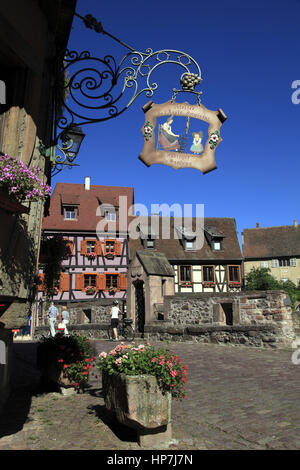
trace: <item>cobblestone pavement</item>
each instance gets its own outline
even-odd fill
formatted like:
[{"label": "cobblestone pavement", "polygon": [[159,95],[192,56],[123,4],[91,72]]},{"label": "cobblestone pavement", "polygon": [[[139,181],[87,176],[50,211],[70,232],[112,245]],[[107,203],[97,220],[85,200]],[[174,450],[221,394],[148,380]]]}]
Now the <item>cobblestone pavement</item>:
[{"label": "cobblestone pavement", "polygon": [[[240,347],[183,343],[171,343],[166,345],[178,354],[189,367],[187,400],[172,403],[172,427],[174,440],[168,449],[179,450],[293,450],[300,449],[300,426],[299,381],[300,365],[292,365],[290,351],[253,349]],[[15,344],[15,361],[13,381],[14,386],[12,394],[0,418],[0,450],[140,450],[133,431],[113,422],[106,412],[101,392],[101,375],[93,376],[87,393],[68,396],[63,396],[57,393],[43,393],[38,389],[39,375],[35,365],[35,343]],[[97,353],[112,350],[113,343],[106,341],[95,341]]]}]

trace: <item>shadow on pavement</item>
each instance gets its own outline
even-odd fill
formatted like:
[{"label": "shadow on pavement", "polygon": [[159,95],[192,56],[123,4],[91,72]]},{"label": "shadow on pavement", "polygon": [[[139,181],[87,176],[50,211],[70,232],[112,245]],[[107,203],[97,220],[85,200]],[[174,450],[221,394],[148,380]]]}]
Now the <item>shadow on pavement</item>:
[{"label": "shadow on pavement", "polygon": [[107,426],[108,426],[118,439],[125,442],[137,442],[137,434],[135,430],[124,425],[118,422],[115,418],[113,414],[108,411],[104,405],[96,405],[91,408],[95,413],[98,419],[99,419]]},{"label": "shadow on pavement", "polygon": [[11,392],[0,416],[0,438],[6,436],[19,432],[23,427],[25,423],[29,421],[28,417],[31,405],[32,396],[39,393],[40,381],[40,374],[36,364],[36,343],[13,343],[13,359],[11,377]]}]

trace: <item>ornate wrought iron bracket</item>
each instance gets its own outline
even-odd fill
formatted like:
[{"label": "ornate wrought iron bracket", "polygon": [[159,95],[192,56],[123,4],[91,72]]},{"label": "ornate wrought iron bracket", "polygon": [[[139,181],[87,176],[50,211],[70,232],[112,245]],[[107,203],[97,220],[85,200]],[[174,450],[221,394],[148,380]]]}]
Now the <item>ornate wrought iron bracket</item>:
[{"label": "ornate wrought iron bracket", "polygon": [[[83,16],[74,14],[81,19],[87,27],[98,33],[105,34],[130,50],[118,64],[113,56],[107,54],[104,58],[94,57],[87,51],[79,52],[66,50],[59,61],[60,67],[57,74],[58,80],[56,88],[58,94],[56,98],[55,134],[54,139],[55,144],[62,138],[66,130],[73,126],[81,126],[87,124],[102,122],[117,117],[129,108],[140,95],[145,94],[147,98],[151,98],[158,87],[158,83],[153,80],[153,75],[162,65],[173,64],[178,66],[183,70],[180,78],[181,90],[173,90],[173,101],[179,92],[190,92],[196,94],[199,104],[201,92],[195,92],[193,88],[201,82],[201,71],[197,62],[188,54],[180,51],[169,49],[154,51],[149,48],[144,52],[137,51],[104,30],[101,23],[91,15]],[[59,167],[63,162],[57,158],[54,162],[56,174]]]}]

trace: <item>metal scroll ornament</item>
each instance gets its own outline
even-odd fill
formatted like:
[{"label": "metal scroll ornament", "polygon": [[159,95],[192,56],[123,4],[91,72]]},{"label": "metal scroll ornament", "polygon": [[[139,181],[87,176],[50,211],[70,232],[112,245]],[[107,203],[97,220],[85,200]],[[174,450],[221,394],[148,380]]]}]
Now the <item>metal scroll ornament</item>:
[{"label": "metal scroll ornament", "polygon": [[[140,95],[144,94],[150,99],[158,88],[158,84],[154,79],[154,73],[162,66],[168,64],[175,64],[182,69],[182,81],[186,75],[193,76],[201,81],[201,72],[198,64],[191,56],[183,52],[171,49],[155,51],[147,48],[146,53],[132,50],[125,55],[118,65],[113,56],[107,54],[104,58],[92,57],[88,51],[80,52],[66,50],[63,63],[63,68],[58,75],[60,79],[60,86],[56,87],[64,97],[61,109],[56,111],[56,117],[57,133],[61,132],[72,124],[81,125],[109,120],[122,114]],[[189,82],[184,85],[189,86]]]}]

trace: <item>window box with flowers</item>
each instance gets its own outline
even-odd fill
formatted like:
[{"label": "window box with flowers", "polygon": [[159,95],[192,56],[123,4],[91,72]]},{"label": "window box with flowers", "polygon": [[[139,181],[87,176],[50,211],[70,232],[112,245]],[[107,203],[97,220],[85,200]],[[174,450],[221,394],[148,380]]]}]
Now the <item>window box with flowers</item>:
[{"label": "window box with flowers", "polygon": [[[46,200],[50,195],[51,187],[41,181],[41,180],[38,176],[42,170],[37,167],[29,168],[22,162],[5,154],[0,154],[0,190],[5,199],[5,195],[8,196],[11,202],[11,211],[14,211],[13,206],[13,202],[19,204],[26,201],[30,202],[42,200]],[[7,201],[7,210],[9,210],[9,204]],[[0,198],[3,203],[3,197]]]},{"label": "window box with flowers", "polygon": [[181,281],[180,284],[181,287],[192,287],[193,285],[193,283],[191,282],[185,282]]},{"label": "window box with flowers", "polygon": [[[108,353],[102,352],[96,365],[102,372],[102,381],[105,404],[106,408],[113,413],[120,422],[136,429],[140,446],[154,445],[153,436],[155,436],[155,443],[166,445],[171,441],[171,398],[182,400],[185,396],[185,385],[187,381],[187,367],[173,352],[165,348],[155,349],[148,343],[136,347],[134,343],[125,345],[122,343]],[[138,408],[135,403],[139,403]]]},{"label": "window box with flowers", "polygon": [[96,287],[92,286],[87,286],[85,289],[85,293],[88,295],[94,295],[96,292]]},{"label": "window box with flowers", "polygon": [[97,257],[97,253],[95,252],[91,252],[87,254],[87,256],[89,260],[93,260]]},{"label": "window box with flowers", "polygon": [[214,281],[203,281],[202,283],[203,287],[214,287],[216,285]]},{"label": "window box with flowers", "polygon": [[229,283],[228,283],[230,287],[239,287],[241,286],[241,282],[239,281],[229,281]]}]

